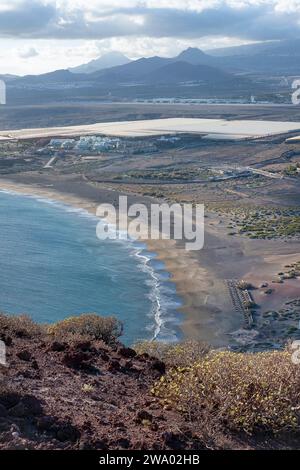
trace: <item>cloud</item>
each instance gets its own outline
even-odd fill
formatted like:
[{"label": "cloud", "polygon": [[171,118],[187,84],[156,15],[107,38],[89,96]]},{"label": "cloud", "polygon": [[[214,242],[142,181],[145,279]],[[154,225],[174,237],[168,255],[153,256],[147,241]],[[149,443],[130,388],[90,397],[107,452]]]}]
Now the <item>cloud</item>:
[{"label": "cloud", "polygon": [[24,59],[28,58],[32,58],[38,56],[39,54],[35,48],[34,47],[30,47],[25,49],[20,50],[18,55],[19,55],[20,58],[24,58]]},{"label": "cloud", "polygon": [[166,7],[167,3],[150,0],[142,2],[124,0],[120,9],[120,1],[91,1],[85,4],[78,0],[71,1],[63,0],[58,1],[50,0],[15,0],[5,8],[0,8],[0,36],[5,37],[41,39],[106,39],[117,37],[183,38],[192,39],[210,36],[219,37],[223,36],[240,38],[246,40],[261,40],[284,39],[300,37],[300,14],[298,1],[270,0],[222,0],[209,1],[203,0],[188,0],[183,9],[181,1],[174,0],[169,2],[170,7]]},{"label": "cloud", "polygon": [[36,35],[43,35],[46,27],[47,29],[53,20],[53,25],[57,16],[57,10],[54,4],[44,3],[39,0],[13,0],[11,3],[2,5],[0,9],[0,35],[3,37],[28,37]]}]

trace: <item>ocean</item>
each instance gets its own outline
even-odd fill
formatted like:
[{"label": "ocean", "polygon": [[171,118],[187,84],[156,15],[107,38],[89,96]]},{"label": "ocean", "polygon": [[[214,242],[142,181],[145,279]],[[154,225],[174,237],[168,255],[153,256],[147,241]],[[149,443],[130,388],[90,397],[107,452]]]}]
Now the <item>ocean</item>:
[{"label": "ocean", "polygon": [[143,339],[156,339],[164,341],[175,341],[180,337],[179,328],[182,316],[178,311],[181,301],[163,263],[155,259],[155,254],[149,253],[144,245],[138,242],[123,240],[99,240],[96,236],[96,225],[100,220],[85,211],[56,201],[5,191],[0,191],[0,312],[12,314],[27,314],[36,321],[42,323],[51,323],[73,315],[92,313],[108,316],[114,315],[124,323],[124,335],[122,339],[127,345]]}]

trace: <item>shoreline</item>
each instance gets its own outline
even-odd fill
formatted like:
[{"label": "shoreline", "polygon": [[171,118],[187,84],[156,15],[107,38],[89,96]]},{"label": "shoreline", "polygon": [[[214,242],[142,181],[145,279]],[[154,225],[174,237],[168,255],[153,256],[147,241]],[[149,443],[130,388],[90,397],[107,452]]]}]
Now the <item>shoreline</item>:
[{"label": "shoreline", "polygon": [[[216,348],[231,346],[233,333],[243,329],[244,317],[234,309],[226,283],[227,279],[244,279],[256,286],[266,281],[271,283],[278,272],[295,258],[300,251],[300,242],[287,243],[283,240],[252,240],[243,236],[231,237],[225,224],[214,214],[207,213],[205,221],[205,244],[203,249],[196,252],[186,251],[181,243],[171,240],[139,240],[147,246],[147,251],[157,254],[155,259],[164,263],[164,270],[170,274],[170,281],[175,284],[178,297],[182,300],[182,305],[177,310],[182,317],[178,328],[181,337],[205,342]],[[24,173],[14,175],[9,178],[0,178],[0,188],[39,197],[44,197],[88,211],[91,215],[95,215],[96,209],[100,203],[108,203],[118,207],[118,197],[125,194],[128,198],[128,204],[141,203],[149,204],[157,201],[149,197],[127,193],[104,185],[98,186],[92,185],[77,175],[65,175]],[[260,289],[253,291],[254,299],[265,309],[273,309],[275,304],[279,309],[284,300],[291,297],[297,297],[297,287],[286,281],[284,285],[272,284],[274,291],[272,296],[263,296]]]},{"label": "shoreline", "polygon": [[[168,292],[168,285],[170,282],[170,273],[166,270],[164,265],[160,266],[155,266],[157,259],[156,253],[150,252],[144,241],[124,240],[128,257],[132,257],[136,259],[137,269],[141,269],[147,276],[149,283],[149,297],[151,300],[151,310],[146,316],[151,318],[152,323],[146,326],[146,331],[151,329],[151,337],[146,339],[152,341],[159,337],[161,341],[172,342],[176,341],[180,339],[179,328],[178,308],[182,305],[182,299],[179,299],[177,292]],[[92,211],[87,211],[87,208],[67,202],[65,198],[54,198],[46,193],[36,192],[21,189],[17,192],[15,186],[9,187],[0,186],[0,193],[36,201],[48,205],[55,206],[67,213],[71,212],[76,216],[81,216],[97,224],[101,219]],[[109,225],[112,223],[107,219]]]},{"label": "shoreline", "polygon": [[[17,183],[11,180],[4,180],[0,178],[0,191],[4,191],[31,197],[36,198],[43,198],[85,211],[92,216],[96,216],[96,211],[98,204],[106,201],[100,201],[96,203],[88,199],[81,198],[73,194],[66,194],[46,187]],[[175,309],[179,314],[184,313],[185,308],[190,302],[186,302],[185,295],[178,285],[178,274],[175,269],[174,264],[169,258],[171,258],[170,253],[176,251],[175,242],[171,240],[137,240],[137,242],[142,244],[146,247],[139,250],[135,249],[139,256],[147,256],[142,253],[146,251],[154,255],[153,260],[162,262],[164,266],[163,270],[169,277],[168,281],[172,282],[176,288],[175,296],[179,299],[179,306]],[[178,323],[174,322],[174,329],[179,330],[180,336],[184,335],[183,328],[183,324],[186,318],[182,318]],[[155,317],[154,321],[155,327],[155,334],[153,339],[155,339],[159,325],[159,321]],[[187,262],[187,259],[178,263],[180,269],[183,263]],[[180,259],[176,255],[173,259]],[[152,267],[148,269],[155,271]],[[149,275],[152,276],[151,272]]]}]

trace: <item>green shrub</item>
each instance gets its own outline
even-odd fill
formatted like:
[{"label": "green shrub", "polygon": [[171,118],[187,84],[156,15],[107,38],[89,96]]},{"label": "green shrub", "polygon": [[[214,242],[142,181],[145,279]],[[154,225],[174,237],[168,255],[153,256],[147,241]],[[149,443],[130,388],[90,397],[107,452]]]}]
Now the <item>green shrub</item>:
[{"label": "green shrub", "polygon": [[25,315],[18,315],[20,316],[0,314],[0,334],[9,335],[15,335],[19,337],[33,338],[34,337],[39,336],[45,332],[45,327],[34,322],[29,316]]},{"label": "green shrub", "polygon": [[101,340],[107,344],[113,344],[123,334],[123,326],[120,321],[113,317],[102,317],[96,314],[85,314],[83,315],[74,317],[70,317],[58,322],[55,324],[48,327],[48,333],[58,339],[64,340],[65,338],[69,338],[73,335],[80,335],[85,338],[89,338],[92,340]]},{"label": "green shrub", "polygon": [[172,407],[182,413],[192,421],[194,426],[201,426],[201,422],[217,423],[232,430],[242,430],[250,433],[257,429],[275,432],[290,429],[296,429],[299,425],[300,381],[300,367],[292,363],[290,351],[279,351],[250,354],[222,351],[210,353],[189,367],[181,367],[173,368],[153,387],[152,392],[161,402],[165,406]]},{"label": "green shrub", "polygon": [[209,351],[209,347],[205,343],[197,341],[190,340],[172,344],[154,341],[145,341],[137,343],[133,346],[137,353],[140,354],[146,353],[163,361],[170,366],[189,366],[203,357]]}]

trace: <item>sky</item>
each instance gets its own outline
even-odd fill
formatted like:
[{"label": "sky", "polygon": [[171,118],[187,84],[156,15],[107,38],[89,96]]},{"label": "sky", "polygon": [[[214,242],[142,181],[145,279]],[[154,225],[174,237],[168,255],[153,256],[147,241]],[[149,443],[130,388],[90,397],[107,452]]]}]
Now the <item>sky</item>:
[{"label": "sky", "polygon": [[133,59],[156,55],[173,57],[187,47],[198,47],[204,50],[221,47],[273,40],[300,38],[300,0],[117,0],[0,0],[0,72],[20,75],[41,73],[82,64],[113,50],[119,51]]}]

